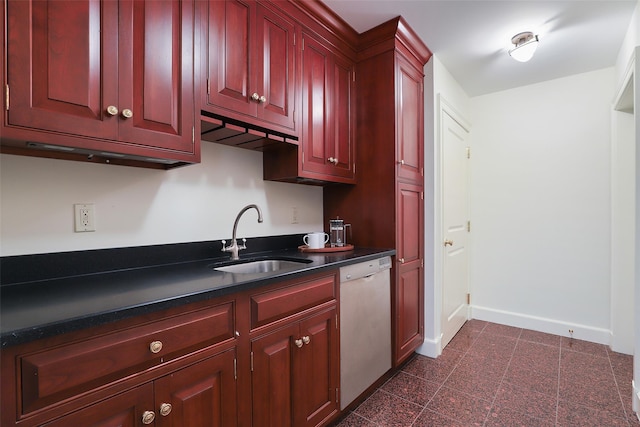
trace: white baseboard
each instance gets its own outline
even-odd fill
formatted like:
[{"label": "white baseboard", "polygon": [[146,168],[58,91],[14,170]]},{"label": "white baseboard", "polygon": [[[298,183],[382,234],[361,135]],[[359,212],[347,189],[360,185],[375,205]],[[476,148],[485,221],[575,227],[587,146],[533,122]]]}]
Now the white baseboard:
[{"label": "white baseboard", "polygon": [[[568,337],[572,336],[576,339],[583,340],[606,345],[610,345],[611,339],[611,331],[607,329],[594,327],[551,319],[511,312],[476,306],[471,306],[471,318],[481,320],[527,329]],[[568,331],[572,329],[573,335]]]},{"label": "white baseboard", "polygon": [[639,420],[640,420],[640,384],[636,384],[635,379],[632,383],[633,394],[632,401],[632,408]]},{"label": "white baseboard", "polygon": [[437,358],[441,353],[441,337],[436,338],[438,339],[433,339],[425,338],[423,344],[415,351],[419,354],[429,357],[433,358]]}]

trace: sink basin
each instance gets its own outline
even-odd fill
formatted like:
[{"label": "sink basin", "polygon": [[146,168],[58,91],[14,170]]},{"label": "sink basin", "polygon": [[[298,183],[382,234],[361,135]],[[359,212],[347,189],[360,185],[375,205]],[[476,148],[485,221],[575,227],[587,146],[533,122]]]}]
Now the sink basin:
[{"label": "sink basin", "polygon": [[254,274],[276,272],[289,269],[298,268],[312,261],[304,259],[265,259],[238,263],[236,264],[214,267],[214,270],[237,274]]}]

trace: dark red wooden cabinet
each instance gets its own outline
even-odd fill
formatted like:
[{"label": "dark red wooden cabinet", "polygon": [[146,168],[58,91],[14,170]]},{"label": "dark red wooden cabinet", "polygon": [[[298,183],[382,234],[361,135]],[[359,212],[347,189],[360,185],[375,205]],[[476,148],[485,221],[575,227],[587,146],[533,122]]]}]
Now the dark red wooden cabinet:
[{"label": "dark red wooden cabinet", "polygon": [[395,328],[394,353],[397,363],[407,359],[424,340],[424,276],[423,266],[424,252],[424,218],[423,185],[398,183],[396,195],[397,201],[396,213],[397,219],[395,286],[392,297],[394,304],[392,308],[392,317],[396,323]]},{"label": "dark red wooden cabinet", "polygon": [[324,189],[324,220],[339,217],[352,224],[353,241],[355,245],[396,249],[395,263],[392,269],[392,305],[393,359],[396,367],[408,358],[424,340],[424,210],[423,206],[424,120],[423,66],[432,54],[400,17],[396,18],[362,34],[357,69],[357,129],[358,147],[356,160],[358,165],[358,185],[351,187],[331,186]]},{"label": "dark red wooden cabinet", "polygon": [[350,183],[355,182],[355,84],[354,80],[355,66],[353,62],[331,50],[310,34],[304,32],[302,50],[302,132],[300,145],[302,154],[301,176],[314,179]]},{"label": "dark red wooden cabinet", "polygon": [[338,412],[338,386],[339,374],[337,360],[335,356],[337,351],[336,328],[336,309],[335,307],[269,333],[252,341],[253,367],[252,378],[253,426],[316,426]]},{"label": "dark red wooden cabinet", "polygon": [[326,425],[339,414],[339,338],[337,310],[337,271],[299,278],[222,297],[1,349],[0,360],[3,398],[0,409],[0,426],[125,426],[222,427],[239,425],[316,426]]},{"label": "dark red wooden cabinet", "polygon": [[336,416],[339,410],[339,360],[337,318],[337,280],[335,274],[273,289],[252,296],[252,324],[254,328],[251,335],[253,426],[312,426],[325,425],[327,421]]},{"label": "dark red wooden cabinet", "polygon": [[131,427],[147,425],[162,427],[220,427],[237,425],[237,405],[236,382],[234,378],[234,369],[235,349],[231,349],[154,381],[105,400],[44,425],[52,427],[85,426],[118,427]]},{"label": "dark red wooden cabinet", "polygon": [[68,0],[64,1],[6,0],[7,93],[5,115],[2,125],[2,145],[19,147],[32,146],[15,141],[31,141],[37,150],[58,147],[60,152],[108,153],[113,160],[126,156],[164,160],[166,164],[199,161],[199,146],[195,143],[194,60],[195,2],[191,0],[139,1]]},{"label": "dark red wooden cabinet", "polygon": [[204,44],[202,56],[203,87],[202,109],[221,116],[242,121],[254,126],[276,131],[289,135],[298,135],[295,124],[296,58],[296,27],[290,19],[264,4],[251,0],[211,0],[207,2]]}]

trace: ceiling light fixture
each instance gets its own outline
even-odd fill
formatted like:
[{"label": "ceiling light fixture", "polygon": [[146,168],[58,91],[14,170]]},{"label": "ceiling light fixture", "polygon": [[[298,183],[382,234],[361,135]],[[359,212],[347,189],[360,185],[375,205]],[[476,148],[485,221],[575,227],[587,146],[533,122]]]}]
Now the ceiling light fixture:
[{"label": "ceiling light fixture", "polygon": [[539,40],[538,35],[535,35],[531,32],[524,32],[514,35],[511,40],[515,47],[509,51],[509,55],[516,60],[520,62],[527,62],[532,58],[537,47]]}]

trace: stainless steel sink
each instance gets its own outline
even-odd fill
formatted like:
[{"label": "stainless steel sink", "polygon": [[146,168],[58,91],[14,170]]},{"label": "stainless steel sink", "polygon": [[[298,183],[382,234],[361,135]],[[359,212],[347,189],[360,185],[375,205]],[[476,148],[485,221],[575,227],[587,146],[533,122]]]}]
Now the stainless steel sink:
[{"label": "stainless steel sink", "polygon": [[310,260],[302,259],[266,259],[262,260],[252,261],[229,265],[214,267],[214,270],[237,274],[254,274],[276,272],[283,270],[298,268],[302,267],[305,264],[311,262]]}]

